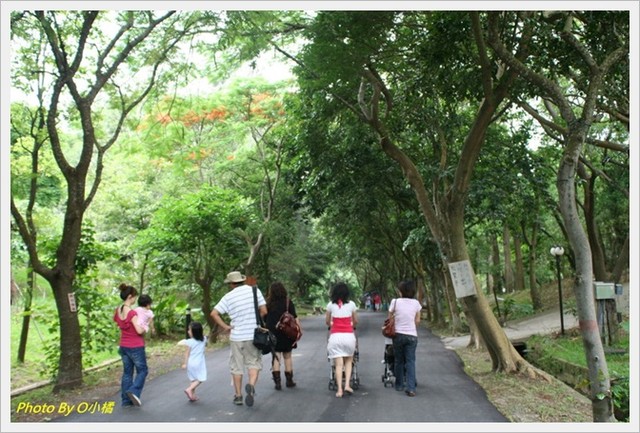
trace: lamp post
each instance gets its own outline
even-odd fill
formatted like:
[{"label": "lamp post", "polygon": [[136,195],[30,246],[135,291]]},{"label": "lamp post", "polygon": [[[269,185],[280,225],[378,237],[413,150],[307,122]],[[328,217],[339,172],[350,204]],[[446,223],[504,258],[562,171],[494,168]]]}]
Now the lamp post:
[{"label": "lamp post", "polygon": [[190,338],[188,332],[189,326],[192,320],[191,311],[191,309],[188,305],[186,309],[185,324],[185,329],[186,339],[188,339]]},{"label": "lamp post", "polygon": [[555,257],[556,262],[557,278],[558,282],[559,300],[560,315],[561,333],[564,337],[565,332],[564,331],[563,303],[562,289],[560,269],[560,259],[564,252],[563,247],[559,246],[555,246],[550,249],[550,253]]}]

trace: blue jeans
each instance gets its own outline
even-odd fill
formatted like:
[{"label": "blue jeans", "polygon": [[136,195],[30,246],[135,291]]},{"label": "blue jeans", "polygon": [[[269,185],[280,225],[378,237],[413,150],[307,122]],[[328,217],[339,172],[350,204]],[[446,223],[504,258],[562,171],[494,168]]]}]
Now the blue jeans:
[{"label": "blue jeans", "polygon": [[404,389],[409,392],[415,392],[416,388],[416,376],[415,372],[416,354],[416,350],[418,341],[417,337],[409,335],[397,333],[393,339],[394,359],[395,390],[402,391]]},{"label": "blue jeans", "polygon": [[[121,382],[121,397],[123,406],[128,406],[133,404],[127,395],[127,392],[131,392],[140,398],[148,371],[146,359],[145,347],[129,348],[120,346],[119,350],[123,363],[123,372]],[[134,367],[136,373],[134,379]]]}]

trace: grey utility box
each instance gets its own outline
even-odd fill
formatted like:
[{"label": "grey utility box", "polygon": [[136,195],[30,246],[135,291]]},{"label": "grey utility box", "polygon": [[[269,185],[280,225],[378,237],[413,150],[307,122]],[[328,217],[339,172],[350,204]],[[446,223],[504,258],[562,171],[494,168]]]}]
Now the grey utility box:
[{"label": "grey utility box", "polygon": [[594,287],[595,297],[597,300],[614,299],[616,294],[615,291],[615,283],[598,282],[594,282]]},{"label": "grey utility box", "polygon": [[623,285],[621,284],[615,284],[615,294],[619,296],[624,294],[623,287]]}]

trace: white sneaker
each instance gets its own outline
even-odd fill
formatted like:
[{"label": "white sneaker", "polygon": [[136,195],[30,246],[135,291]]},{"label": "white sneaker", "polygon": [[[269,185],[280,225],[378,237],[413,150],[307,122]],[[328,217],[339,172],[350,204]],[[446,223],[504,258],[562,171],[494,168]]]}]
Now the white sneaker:
[{"label": "white sneaker", "polygon": [[127,392],[126,394],[135,406],[139,406],[138,407],[142,405],[140,398],[133,393],[131,392]]}]

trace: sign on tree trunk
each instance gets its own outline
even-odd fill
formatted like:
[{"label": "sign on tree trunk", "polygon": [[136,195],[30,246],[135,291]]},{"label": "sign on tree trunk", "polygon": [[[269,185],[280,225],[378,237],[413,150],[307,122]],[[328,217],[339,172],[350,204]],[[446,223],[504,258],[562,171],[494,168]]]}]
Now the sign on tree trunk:
[{"label": "sign on tree trunk", "polygon": [[469,260],[463,260],[465,261],[453,262],[448,264],[455,292],[457,298],[461,298],[476,295],[473,270]]}]

